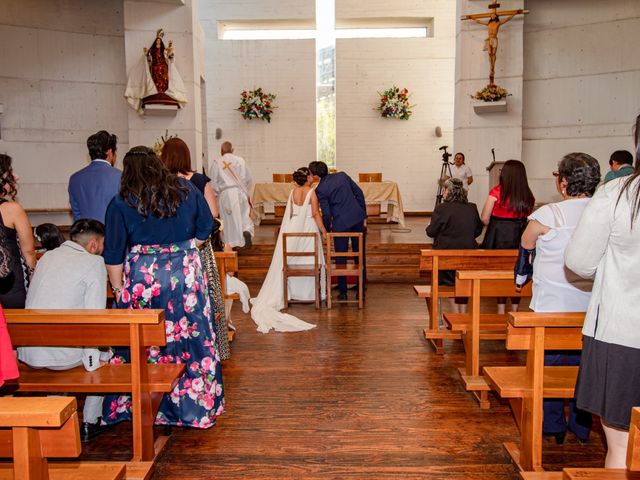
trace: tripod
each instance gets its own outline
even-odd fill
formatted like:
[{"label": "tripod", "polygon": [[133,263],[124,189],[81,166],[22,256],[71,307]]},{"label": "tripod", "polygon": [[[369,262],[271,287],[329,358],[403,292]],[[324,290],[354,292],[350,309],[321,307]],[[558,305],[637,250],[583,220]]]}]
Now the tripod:
[{"label": "tripod", "polygon": [[448,161],[448,157],[443,157],[443,161],[438,181],[438,188],[436,198],[436,202],[435,206],[439,205],[443,199],[443,180],[447,175],[450,179],[452,176],[450,165]]}]

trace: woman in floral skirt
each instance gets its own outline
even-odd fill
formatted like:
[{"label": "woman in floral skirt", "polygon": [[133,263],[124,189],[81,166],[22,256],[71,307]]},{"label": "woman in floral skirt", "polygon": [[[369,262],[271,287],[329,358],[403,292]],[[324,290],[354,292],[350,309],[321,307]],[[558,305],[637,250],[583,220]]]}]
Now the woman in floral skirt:
[{"label": "woman in floral skirt", "polygon": [[[134,147],[125,156],[120,192],[111,202],[106,213],[105,261],[118,308],[130,309],[165,308],[167,344],[163,347],[151,347],[148,351],[148,363],[183,363],[187,366],[184,374],[170,395],[165,395],[156,418],[156,424],[202,428],[211,427],[224,407],[220,359],[215,344],[215,334],[211,327],[213,313],[206,280],[197,246],[207,239],[213,228],[213,218],[202,194],[189,182],[172,175],[148,147]],[[106,424],[131,419],[129,398],[125,396],[112,396],[105,399],[103,419]],[[125,361],[125,356],[116,355],[111,362]]]}]

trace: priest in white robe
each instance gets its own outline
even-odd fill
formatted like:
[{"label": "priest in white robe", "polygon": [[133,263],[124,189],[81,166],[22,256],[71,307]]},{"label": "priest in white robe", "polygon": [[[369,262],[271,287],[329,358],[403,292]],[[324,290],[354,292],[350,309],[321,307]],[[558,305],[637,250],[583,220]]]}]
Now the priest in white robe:
[{"label": "priest in white robe", "polygon": [[218,199],[220,214],[224,226],[222,234],[223,241],[232,247],[250,247],[255,229],[250,215],[251,211],[250,195],[252,180],[251,174],[243,158],[233,154],[233,148],[231,142],[225,141],[221,147],[221,157],[213,162],[209,172],[214,190]]}]

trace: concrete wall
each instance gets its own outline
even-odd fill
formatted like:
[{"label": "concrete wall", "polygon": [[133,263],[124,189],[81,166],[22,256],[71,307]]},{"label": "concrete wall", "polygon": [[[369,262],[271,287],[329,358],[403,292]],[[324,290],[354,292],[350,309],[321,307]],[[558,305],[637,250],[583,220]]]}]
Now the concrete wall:
[{"label": "concrete wall", "polygon": [[[446,0],[407,0],[392,2],[378,0],[366,2],[351,0],[336,0],[336,20],[378,17],[417,17],[434,19],[432,37],[403,39],[338,39],[336,51],[337,84],[336,88],[337,108],[337,167],[356,177],[359,172],[383,172],[383,179],[396,181],[400,185],[405,211],[429,211],[433,209],[441,165],[441,153],[437,149],[442,145],[452,146],[454,91],[455,21],[455,4]],[[411,91],[411,103],[416,105],[409,121],[382,118],[375,109],[379,102],[378,93],[394,85]],[[444,135],[439,139],[435,134],[436,125],[441,127]]]},{"label": "concrete wall", "polygon": [[[200,19],[206,35],[207,124],[210,159],[219,156],[220,146],[223,140],[232,141],[236,154],[245,158],[251,168],[255,182],[271,181],[271,173],[287,173],[316,159],[315,78],[315,40],[286,40],[242,41],[218,39],[218,22],[226,20],[265,20],[288,19],[313,22],[315,15],[315,0],[255,0],[240,2],[229,0],[214,0],[200,5]],[[270,123],[260,120],[243,120],[238,110],[241,91],[257,88],[278,95],[274,103],[277,107]],[[216,128],[222,129],[222,138],[215,139]]]},{"label": "concrete wall", "polygon": [[535,0],[526,2],[532,13],[526,16],[524,32],[524,51],[523,156],[534,193],[539,200],[548,201],[557,196],[551,174],[564,154],[575,151],[583,151],[592,155],[600,161],[603,174],[608,170],[608,160],[612,151],[619,149],[634,151],[630,128],[640,110],[640,58],[636,52],[640,37],[640,2],[632,0],[611,0],[604,2],[593,0]]},{"label": "concrete wall", "polygon": [[120,138],[120,153],[126,150],[128,142],[127,104],[122,97],[125,85],[123,6],[122,0],[87,1],[81,0],[10,0],[2,2],[0,10],[0,36],[2,43],[0,50],[0,99],[4,112],[0,116],[1,139],[0,149],[13,157],[16,172],[20,175],[19,199],[26,208],[68,208],[67,185],[69,176],[87,163],[86,138],[102,128],[114,132]]},{"label": "concrete wall", "polygon": [[[489,63],[487,53],[483,51],[484,41],[487,37],[487,27],[468,21],[460,21],[459,17],[466,14],[487,12],[486,3],[470,0],[457,0],[458,9],[456,55],[456,85],[454,146],[456,151],[461,151],[465,153],[467,163],[473,171],[474,182],[469,191],[469,199],[477,204],[481,209],[490,187],[487,167],[492,161],[491,148],[495,148],[496,160],[522,159],[523,69],[523,16],[518,16],[502,26],[499,31],[499,47],[495,69],[495,83],[507,89],[512,95],[508,97],[508,111],[503,113],[476,114],[473,107],[474,101],[469,97],[489,83]],[[523,8],[524,0],[506,0],[500,2],[502,11]]]}]

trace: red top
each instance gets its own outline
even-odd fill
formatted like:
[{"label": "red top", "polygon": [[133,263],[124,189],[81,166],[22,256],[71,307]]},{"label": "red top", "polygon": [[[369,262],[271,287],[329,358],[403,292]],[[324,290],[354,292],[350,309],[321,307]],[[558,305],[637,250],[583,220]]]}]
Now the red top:
[{"label": "red top", "polygon": [[521,214],[516,212],[510,209],[508,205],[508,198],[506,203],[500,203],[500,197],[501,189],[498,183],[489,193],[489,195],[497,199],[496,203],[494,205],[491,215],[500,218],[521,218],[526,217],[532,212],[528,212]]}]

